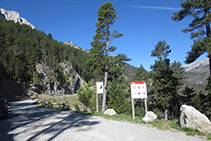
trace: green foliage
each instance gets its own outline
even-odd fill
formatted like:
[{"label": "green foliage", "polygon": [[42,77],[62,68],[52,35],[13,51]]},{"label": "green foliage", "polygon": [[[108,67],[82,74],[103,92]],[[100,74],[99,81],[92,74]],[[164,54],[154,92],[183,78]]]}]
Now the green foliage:
[{"label": "green foliage", "polygon": [[91,89],[90,88],[91,84],[90,81],[87,85],[85,84],[84,83],[84,88],[81,87],[77,92],[79,101],[81,102],[86,106],[92,109],[93,111],[95,108],[95,95],[93,90]]},{"label": "green foliage", "polygon": [[93,72],[90,71],[85,60],[87,60],[88,54],[82,50],[67,46],[60,42],[58,42],[51,37],[53,36],[49,33],[47,36],[44,32],[34,29],[32,29],[26,25],[21,25],[12,21],[8,21],[0,17],[0,64],[2,69],[1,73],[5,73],[9,76],[22,81],[29,82],[39,83],[38,81],[33,79],[38,77],[34,73],[36,70],[35,66],[39,63],[43,63],[47,65],[50,69],[54,70],[55,74],[51,74],[51,77],[56,79],[60,84],[64,85],[66,78],[62,75],[64,75],[59,64],[59,63],[67,61],[71,63],[77,72],[87,81],[89,81]]},{"label": "green foliage", "polygon": [[[98,13],[98,21],[96,24],[97,29],[96,30],[96,35],[93,37],[95,41],[91,42],[92,47],[90,50],[90,55],[89,53],[87,62],[89,66],[91,71],[94,72],[94,78],[98,80],[102,80],[104,72],[106,72],[110,70],[114,62],[112,61],[114,57],[109,57],[109,52],[114,52],[116,49],[117,48],[113,46],[109,46],[109,41],[115,38],[117,38],[123,36],[123,34],[121,33],[117,33],[117,30],[111,31],[111,28],[112,26],[119,17],[116,16],[115,8],[114,8],[112,3],[108,2],[104,3],[103,3],[98,10],[97,15]],[[110,75],[112,75],[112,71],[111,69]],[[106,70],[106,66],[110,69],[108,70],[107,68]]]},{"label": "green foliage", "polygon": [[60,84],[61,85],[65,87],[66,79],[61,67],[57,67],[56,71],[55,69],[55,74],[53,75],[55,75],[57,80]]},{"label": "green foliage", "polygon": [[206,115],[209,117],[211,117],[211,107],[210,109],[211,105],[211,75],[208,79],[208,83],[205,88],[208,93],[208,94],[204,96],[205,95],[200,95],[200,98],[204,100],[202,101],[203,103],[203,110],[204,110]]},{"label": "green foliage", "polygon": [[108,102],[108,108],[113,108],[118,114],[122,114],[122,113],[126,114],[130,114],[131,113],[131,109],[130,105],[129,98],[126,92],[124,91],[126,86],[118,81],[113,80],[111,85],[111,89],[110,87],[108,94],[108,99],[107,104]]},{"label": "green foliage", "polygon": [[141,65],[136,72],[134,77],[134,81],[147,81],[149,78],[149,73],[145,70],[143,66]]},{"label": "green foliage", "polygon": [[135,105],[135,116],[139,116],[144,117],[145,115],[145,109],[144,100],[142,99],[136,99],[138,100],[134,100],[135,103],[134,107]]},{"label": "green foliage", "polygon": [[154,50],[152,50],[152,54],[151,56],[159,58],[157,59],[159,60],[155,60],[155,64],[151,66],[151,69],[153,69],[153,71],[151,74],[152,79],[153,83],[152,82],[154,97],[154,101],[155,101],[151,106],[155,108],[157,108],[161,111],[165,112],[165,117],[167,120],[167,115],[169,112],[171,116],[174,117],[178,114],[180,105],[178,103],[179,97],[177,93],[179,88],[182,84],[183,74],[184,71],[181,66],[181,63],[175,61],[174,63],[170,64],[170,60],[167,57],[170,52],[171,52],[169,44],[168,46],[165,41],[159,41]]},{"label": "green foliage", "polygon": [[[168,54],[171,52],[169,44],[168,46],[165,40],[163,41],[159,41],[157,45],[154,47],[156,48],[151,51],[151,56],[153,57],[157,57],[159,61],[160,60],[164,60],[163,61],[166,59],[167,59]],[[155,69],[157,68],[152,66],[151,68]]]}]

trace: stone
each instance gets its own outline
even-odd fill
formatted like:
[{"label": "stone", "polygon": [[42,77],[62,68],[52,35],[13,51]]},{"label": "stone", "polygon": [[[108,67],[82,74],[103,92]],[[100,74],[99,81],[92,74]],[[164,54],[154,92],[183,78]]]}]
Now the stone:
[{"label": "stone", "polygon": [[111,116],[116,114],[115,110],[113,109],[108,109],[103,113],[106,115],[110,115]]},{"label": "stone", "polygon": [[146,122],[151,122],[157,119],[157,115],[153,112],[152,111],[148,111],[145,115],[145,116],[142,120]]},{"label": "stone", "polygon": [[200,131],[201,132],[207,132],[211,133],[211,123],[207,117],[203,114],[194,108],[194,107],[186,105],[182,105],[180,108],[181,113],[180,118],[180,124],[182,128],[186,127],[192,129],[196,129]]}]

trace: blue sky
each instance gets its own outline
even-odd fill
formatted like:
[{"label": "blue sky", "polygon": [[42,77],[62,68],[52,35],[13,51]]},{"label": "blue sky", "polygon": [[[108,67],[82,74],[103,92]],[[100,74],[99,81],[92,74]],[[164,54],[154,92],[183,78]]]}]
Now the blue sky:
[{"label": "blue sky", "polygon": [[[151,52],[159,41],[166,40],[172,51],[169,56],[171,62],[175,61],[180,61],[183,66],[187,52],[191,50],[191,46],[193,42],[190,38],[190,33],[182,33],[181,29],[187,28],[191,20],[187,18],[180,22],[176,22],[171,19],[173,12],[179,12],[181,1],[179,0],[110,0],[116,9],[117,15],[120,17],[112,27],[112,28],[125,35],[122,37],[114,40],[110,43],[118,48],[112,55],[119,54],[125,54],[133,60],[128,63],[138,68],[142,64],[146,70],[151,71],[150,66],[153,65],[156,58],[151,56]],[[46,34],[51,33],[54,39],[62,42],[71,41],[78,46],[89,50],[91,47],[90,42],[92,42],[95,34],[97,18],[97,12],[99,8],[106,0],[0,0],[0,8],[11,11],[17,11],[21,16],[34,25],[36,29],[40,30],[46,33]],[[205,54],[196,61],[198,61],[206,58]]]}]

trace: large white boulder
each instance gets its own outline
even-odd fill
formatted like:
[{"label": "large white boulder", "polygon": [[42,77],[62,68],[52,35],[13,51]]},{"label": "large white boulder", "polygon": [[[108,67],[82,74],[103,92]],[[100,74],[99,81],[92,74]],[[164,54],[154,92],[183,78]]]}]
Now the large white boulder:
[{"label": "large white boulder", "polygon": [[142,120],[146,122],[151,122],[155,120],[156,118],[157,120],[157,115],[153,112],[152,111],[148,111],[145,115],[145,116]]},{"label": "large white boulder", "polygon": [[115,110],[113,109],[108,109],[103,113],[106,115],[110,115],[111,116],[116,114]]},{"label": "large white boulder", "polygon": [[203,114],[194,108],[194,107],[186,105],[182,105],[180,109],[181,113],[180,118],[180,124],[182,128],[187,127],[187,128],[196,129],[202,132],[207,132],[211,133],[211,123],[207,117]]}]

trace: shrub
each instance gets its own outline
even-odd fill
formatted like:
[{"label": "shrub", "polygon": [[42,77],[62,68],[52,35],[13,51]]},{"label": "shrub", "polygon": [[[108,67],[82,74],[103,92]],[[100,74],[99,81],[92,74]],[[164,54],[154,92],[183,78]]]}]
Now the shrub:
[{"label": "shrub", "polygon": [[126,113],[124,114],[128,114],[132,113],[129,111],[131,110],[129,100],[127,96],[127,94],[124,90],[124,85],[120,83],[119,82],[114,80],[112,83],[111,88],[109,91],[108,96],[108,108],[112,108],[119,114]]},{"label": "shrub", "polygon": [[91,84],[90,81],[87,85],[83,85],[86,87],[82,88],[82,86],[77,92],[79,101],[83,103],[84,105],[88,107],[92,110],[95,109],[95,96],[94,91],[90,89]]}]

